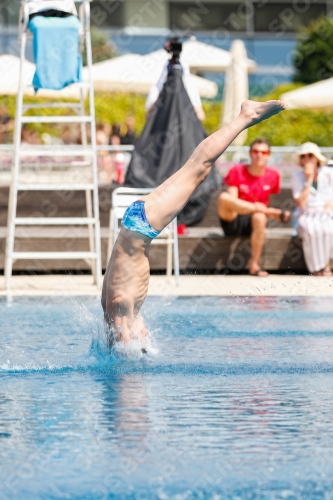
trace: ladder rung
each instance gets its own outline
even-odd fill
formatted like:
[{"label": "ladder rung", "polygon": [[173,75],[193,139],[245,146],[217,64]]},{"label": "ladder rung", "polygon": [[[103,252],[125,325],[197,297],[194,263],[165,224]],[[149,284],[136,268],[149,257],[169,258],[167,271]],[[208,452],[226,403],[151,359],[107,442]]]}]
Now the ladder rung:
[{"label": "ladder rung", "polygon": [[48,146],[36,148],[23,146],[19,150],[19,154],[22,156],[91,156],[95,154],[92,148],[87,149],[83,148],[79,148],[67,147],[65,146],[60,149],[55,148],[51,149]]},{"label": "ladder rung", "polygon": [[[58,172],[61,168],[62,172],[64,168],[85,167],[91,167],[91,161],[87,160],[71,160],[67,161],[63,160],[57,161],[55,162],[54,160],[49,162],[43,162],[38,164],[38,171],[41,173],[42,169],[50,171],[48,170],[52,169],[53,171],[58,170]],[[32,162],[24,161],[21,168],[36,168],[36,161]]]},{"label": "ladder rung", "polygon": [[58,103],[31,103],[23,104],[23,110],[25,111],[29,109],[34,109],[53,108],[69,108],[78,109],[82,108],[80,103],[66,102],[60,102]]},{"label": "ladder rung", "polygon": [[156,238],[150,243],[158,245],[159,244],[165,244],[169,243],[172,244],[174,243],[174,239],[172,238],[167,238],[164,237],[160,238]]},{"label": "ladder rung", "polygon": [[[82,88],[89,88],[90,86],[90,81],[81,81],[70,84],[67,88],[66,86],[67,89]],[[25,85],[24,88],[29,89],[33,88],[31,89],[35,90],[34,86],[31,84],[27,84],[29,85]],[[58,92],[60,92],[59,97],[60,98],[64,96],[60,93],[65,89],[59,89]],[[53,89],[39,89],[42,90],[51,90],[53,94],[53,92],[57,92],[57,90]],[[31,33],[28,33],[28,38],[32,38]]]},{"label": "ladder rung", "polygon": [[12,259],[96,259],[98,255],[94,252],[12,252]]},{"label": "ladder rung", "polygon": [[19,184],[17,187],[18,190],[27,191],[33,191],[37,190],[46,191],[51,191],[56,190],[65,191],[94,190],[94,184],[69,184],[71,183],[63,184],[41,184],[35,183],[37,184]]},{"label": "ladder rung", "polygon": [[88,123],[93,119],[89,116],[80,116],[75,115],[71,116],[21,116],[21,123],[83,123],[81,122]]},{"label": "ladder rung", "polygon": [[96,219],[94,218],[82,217],[78,218],[66,217],[58,217],[60,218],[52,217],[20,217],[15,219],[15,224],[18,225],[81,225],[96,224]]}]

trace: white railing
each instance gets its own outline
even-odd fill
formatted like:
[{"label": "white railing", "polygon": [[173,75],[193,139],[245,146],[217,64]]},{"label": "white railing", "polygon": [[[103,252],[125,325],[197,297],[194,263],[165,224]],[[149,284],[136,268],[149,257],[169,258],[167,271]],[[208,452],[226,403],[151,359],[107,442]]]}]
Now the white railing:
[{"label": "white railing", "polygon": [[[51,145],[47,148],[52,150],[54,156],[43,156],[38,145],[28,144],[23,154],[21,166],[21,175],[23,183],[52,181],[59,182],[59,177],[65,176],[69,166],[72,180],[79,179],[84,180],[88,182],[89,172],[89,163],[86,162],[83,154],[78,150],[78,154],[73,159],[73,156],[66,157],[65,152],[65,148],[70,148],[70,146]],[[111,175],[109,171],[112,167],[112,161],[115,153],[122,152],[125,154],[124,167],[126,169],[130,161],[134,146],[130,145],[105,145],[97,147],[98,172],[99,184],[110,183],[109,175]],[[11,173],[13,154],[13,144],[0,144],[0,185],[9,185],[11,180]],[[75,145],[71,146],[74,149]]]},{"label": "white railing", "polygon": [[[271,156],[268,164],[280,170],[282,177],[282,184],[286,187],[290,186],[292,172],[297,168],[294,156],[295,151],[297,150],[297,146],[273,146],[271,149]],[[61,146],[54,146],[55,156],[50,164],[50,157],[46,158],[41,157],[27,156],[23,162],[23,165],[27,172],[35,176],[42,172],[47,175],[64,165],[65,158],[56,156],[56,152]],[[216,163],[219,172],[223,177],[232,165],[236,163],[249,161],[249,146],[230,146],[223,154]],[[106,155],[111,155],[111,159],[115,153],[120,151],[126,153],[125,169],[128,165],[134,146],[130,145],[101,145],[97,146],[99,178],[99,183],[105,183],[104,176],[104,164]],[[0,144],[0,181],[1,185],[9,184],[13,149],[13,144]],[[333,160],[333,147],[322,147],[321,151],[329,160]],[[77,161],[79,172],[84,168],[83,163],[78,156]],[[29,146],[31,149],[35,146]]]}]

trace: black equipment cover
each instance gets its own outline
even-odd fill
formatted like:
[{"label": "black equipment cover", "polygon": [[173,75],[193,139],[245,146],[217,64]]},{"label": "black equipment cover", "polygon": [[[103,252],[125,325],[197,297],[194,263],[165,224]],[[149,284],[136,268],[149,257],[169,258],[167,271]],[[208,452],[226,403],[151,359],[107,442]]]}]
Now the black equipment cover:
[{"label": "black equipment cover", "polygon": [[[153,108],[141,135],[135,142],[135,147],[125,180],[125,185],[138,188],[155,188],[167,179],[184,165],[200,142],[204,140],[206,136],[205,132],[196,114],[183,83],[181,72],[177,67],[172,67],[160,95]],[[215,165],[205,180],[195,191],[184,208],[178,216],[178,221],[187,225],[194,224],[202,219],[206,211],[212,192],[217,188]]]}]

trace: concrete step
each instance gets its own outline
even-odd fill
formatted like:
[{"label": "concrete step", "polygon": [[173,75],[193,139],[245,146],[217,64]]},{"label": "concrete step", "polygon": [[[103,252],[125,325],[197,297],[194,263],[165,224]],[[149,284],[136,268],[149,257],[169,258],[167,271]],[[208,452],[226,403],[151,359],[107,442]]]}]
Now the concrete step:
[{"label": "concrete step", "polygon": [[[33,191],[20,191],[18,195],[18,217],[31,216],[37,214],[41,217],[55,216],[60,217],[79,217],[86,216],[85,192],[76,191],[72,190],[48,191],[47,190]],[[101,227],[107,227],[109,224],[109,216],[111,205],[111,198],[112,192],[115,186],[108,185],[104,185],[99,187],[99,206]],[[205,216],[195,227],[220,227],[220,223],[217,214],[217,200],[222,188],[218,188],[213,194],[208,205]],[[279,195],[273,196],[271,200],[272,206],[290,210],[294,207],[291,190],[284,188]],[[7,223],[8,187],[0,187],[0,226],[5,226]],[[271,220],[270,225],[276,226],[275,222]],[[287,226],[291,225],[290,221]]]},{"label": "concrete step", "polygon": [[[220,227],[194,227],[188,229],[188,235],[179,236],[179,244],[180,266],[181,270],[197,271],[219,271],[227,269],[233,272],[237,272],[247,268],[250,255],[250,242],[248,237],[224,237]],[[44,252],[49,251],[56,252],[67,251],[65,252],[89,251],[88,238],[88,228],[84,227],[49,226],[47,227],[18,227],[16,234],[15,250],[27,252],[33,251]],[[274,271],[305,271],[306,267],[304,262],[301,241],[297,238],[293,238],[291,228],[268,228],[267,236],[261,259],[261,266],[266,269]],[[60,260],[31,259],[15,261],[14,270],[70,270],[83,271],[90,269],[84,260]],[[166,264],[166,245],[152,245],[150,252],[150,264],[152,270],[165,270]],[[107,244],[109,232],[104,226],[101,231],[102,265],[105,269],[107,262]],[[4,250],[7,227],[0,227],[0,245]],[[3,269],[4,261],[4,252],[0,256],[0,269]]]},{"label": "concrete step", "polygon": [[[195,226],[188,228],[188,236],[179,236],[180,269],[193,271],[212,270],[220,271],[227,268],[233,271],[238,271],[248,266],[249,254],[249,238],[224,238],[217,214],[217,199],[223,188],[219,188],[212,196],[203,219]],[[86,217],[85,193],[73,190],[51,191],[40,190],[19,192],[18,201],[17,217]],[[36,251],[40,252],[51,251],[89,251],[88,240],[88,229],[84,227],[35,227],[18,227],[16,231],[16,251]],[[299,238],[292,238],[291,227],[271,221],[261,261],[262,267],[269,270],[298,271],[306,270]],[[88,270],[88,265],[82,260],[75,261],[69,260],[54,261],[46,260],[19,260],[14,265],[14,270]],[[99,188],[99,203],[102,241],[102,267],[106,268],[109,218],[112,192],[115,186],[106,185]],[[2,250],[0,257],[0,270],[4,265],[4,254],[7,219],[8,187],[0,187],[0,242]],[[150,254],[151,270],[164,270],[166,265],[166,247],[162,245],[153,245]],[[273,197],[271,205],[291,210],[294,206],[290,189],[282,189],[281,194]]]}]

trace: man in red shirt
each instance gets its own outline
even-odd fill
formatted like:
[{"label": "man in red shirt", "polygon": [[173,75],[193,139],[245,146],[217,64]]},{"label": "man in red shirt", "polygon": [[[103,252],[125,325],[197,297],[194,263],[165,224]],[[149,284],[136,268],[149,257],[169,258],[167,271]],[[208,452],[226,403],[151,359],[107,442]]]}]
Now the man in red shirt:
[{"label": "man in red shirt", "polygon": [[280,173],[276,170],[265,165],[270,155],[270,143],[264,138],[253,141],[250,147],[250,155],[251,161],[250,165],[238,164],[231,168],[224,180],[224,184],[228,186],[226,192],[221,193],[218,202],[218,213],[225,236],[250,236],[250,241],[252,254],[249,269],[250,275],[265,276],[269,274],[260,268],[259,261],[265,239],[267,221],[269,217],[281,222],[287,222],[290,217],[290,212],[279,209],[268,207],[270,195],[280,193]]}]

